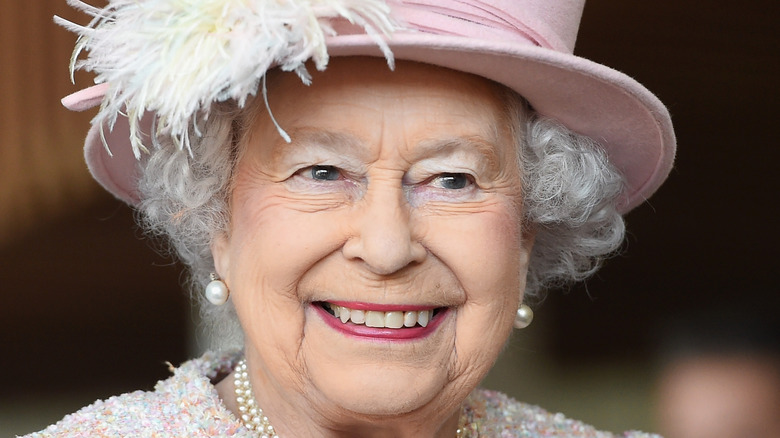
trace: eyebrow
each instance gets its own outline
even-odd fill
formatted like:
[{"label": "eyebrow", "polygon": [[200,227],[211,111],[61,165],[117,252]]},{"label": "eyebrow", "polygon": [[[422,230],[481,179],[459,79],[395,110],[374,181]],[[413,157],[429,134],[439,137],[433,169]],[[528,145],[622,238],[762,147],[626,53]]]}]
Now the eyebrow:
[{"label": "eyebrow", "polygon": [[[478,135],[473,136],[427,139],[421,140],[415,148],[414,158],[419,159],[447,155],[456,152],[462,152],[476,157],[484,164],[486,169],[495,170],[500,169],[500,160],[496,150],[496,143]],[[340,132],[326,131],[314,128],[299,128],[290,132],[293,143],[301,145],[305,144],[316,145],[334,153],[361,158],[365,158],[368,153],[362,140],[348,133]]]},{"label": "eyebrow", "polygon": [[436,139],[424,140],[420,142],[421,148],[417,155],[430,156],[428,157],[450,154],[454,152],[463,152],[472,155],[476,155],[485,165],[487,169],[496,170],[499,168],[500,160],[496,150],[496,144],[479,136],[469,136],[467,137],[456,137],[444,139]]},{"label": "eyebrow", "polygon": [[354,156],[362,156],[367,153],[362,141],[358,138],[350,134],[342,132],[323,131],[319,129],[305,128],[300,128],[290,132],[293,144],[313,144],[336,153],[345,153]]}]

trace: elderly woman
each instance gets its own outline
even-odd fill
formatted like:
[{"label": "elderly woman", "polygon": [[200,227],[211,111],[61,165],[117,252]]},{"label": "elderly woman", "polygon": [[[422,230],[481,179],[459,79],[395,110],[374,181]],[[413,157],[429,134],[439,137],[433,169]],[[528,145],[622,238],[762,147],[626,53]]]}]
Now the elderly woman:
[{"label": "elderly woman", "polygon": [[571,54],[583,3],[576,0],[187,0],[112,0],[101,10],[73,0],[73,4],[96,17],[88,27],[65,24],[80,34],[75,60],[82,49],[89,55],[75,66],[96,72],[98,85],[66,98],[65,105],[76,110],[102,105],[85,144],[87,161],[95,178],[117,197],[137,207],[145,227],[168,238],[192,274],[192,287],[203,299],[203,312],[220,344],[242,348],[187,361],[152,392],[134,392],[91,405],[34,436],[510,437],[583,437],[612,435],[476,387],[495,361],[512,330],[530,324],[532,313],[523,302],[547,286],[587,277],[623,241],[622,213],[642,202],[660,185],[670,168],[675,143],[667,112],[651,93],[624,75]]}]

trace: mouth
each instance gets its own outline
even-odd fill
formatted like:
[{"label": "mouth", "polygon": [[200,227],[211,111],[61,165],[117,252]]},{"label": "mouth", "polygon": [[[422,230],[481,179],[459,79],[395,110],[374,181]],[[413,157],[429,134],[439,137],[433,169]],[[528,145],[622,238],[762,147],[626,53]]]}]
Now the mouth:
[{"label": "mouth", "polygon": [[431,333],[439,324],[449,309],[448,307],[399,306],[347,302],[313,302],[314,306],[330,326],[346,334],[370,338],[403,340],[424,337]]},{"label": "mouth", "polygon": [[376,310],[368,310],[348,307],[328,302],[319,302],[318,305],[335,318],[338,318],[344,324],[350,323],[375,328],[388,328],[397,329],[419,327],[427,327],[431,320],[440,313],[445,308],[438,308],[418,310],[392,310],[388,311]]}]

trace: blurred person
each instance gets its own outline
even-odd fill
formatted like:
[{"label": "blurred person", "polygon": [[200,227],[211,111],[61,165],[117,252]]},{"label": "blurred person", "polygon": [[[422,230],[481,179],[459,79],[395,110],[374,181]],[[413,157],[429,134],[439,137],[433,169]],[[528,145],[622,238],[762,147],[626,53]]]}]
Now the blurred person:
[{"label": "blurred person", "polygon": [[670,330],[666,348],[666,360],[658,382],[657,395],[657,413],[659,428],[667,438],[780,438],[780,348],[777,325],[771,318],[731,311],[693,318],[684,324],[677,324]]}]

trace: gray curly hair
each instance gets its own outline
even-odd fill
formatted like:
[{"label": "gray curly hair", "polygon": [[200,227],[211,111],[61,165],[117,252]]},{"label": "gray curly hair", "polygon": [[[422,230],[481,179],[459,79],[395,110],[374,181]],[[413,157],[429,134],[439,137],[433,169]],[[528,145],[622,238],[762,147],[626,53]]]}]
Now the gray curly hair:
[{"label": "gray curly hair", "polygon": [[[555,121],[536,115],[521,96],[510,90],[502,92],[508,122],[515,140],[522,177],[524,223],[535,228],[536,236],[530,260],[525,294],[526,300],[538,299],[541,290],[584,279],[597,270],[604,258],[618,249],[622,242],[625,230],[623,220],[617,208],[624,189],[624,178],[611,164],[602,148],[591,139],[574,133]],[[189,288],[194,299],[200,303],[201,315],[207,332],[219,347],[241,346],[243,335],[231,300],[224,306],[214,306],[205,301],[202,292],[215,268],[210,246],[214,237],[228,230],[230,219],[229,199],[234,168],[240,153],[239,147],[262,106],[256,102],[242,109],[231,103],[216,104],[201,129],[202,136],[192,135],[191,154],[173,147],[170,139],[159,138],[159,147],[154,149],[145,163],[139,185],[143,200],[139,206],[139,222],[151,234],[167,238],[171,248],[190,270]]]}]

